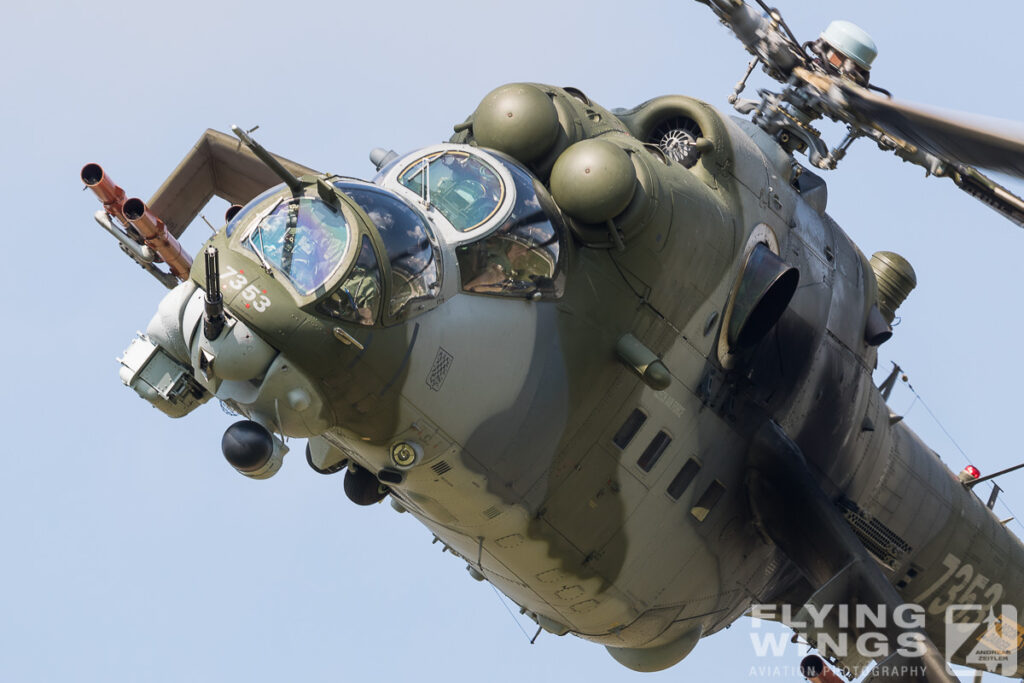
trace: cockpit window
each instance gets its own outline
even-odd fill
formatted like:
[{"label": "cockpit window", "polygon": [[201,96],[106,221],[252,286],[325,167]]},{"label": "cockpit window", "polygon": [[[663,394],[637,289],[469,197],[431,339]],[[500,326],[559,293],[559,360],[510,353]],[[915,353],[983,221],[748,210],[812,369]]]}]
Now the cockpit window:
[{"label": "cockpit window", "polygon": [[485,162],[467,152],[449,150],[435,153],[417,160],[399,174],[398,181],[436,208],[459,231],[466,232],[484,223],[496,213],[502,202],[505,192],[504,184],[496,171]]},{"label": "cockpit window", "polygon": [[498,230],[475,242],[457,247],[456,253],[462,280],[462,288],[467,292],[518,297],[541,295],[545,298],[555,298],[561,295],[564,278],[564,230],[556,208],[543,188],[538,189],[531,175],[511,163],[505,162],[516,186],[516,202],[511,214]]},{"label": "cockpit window", "polygon": [[343,182],[335,184],[338,189],[356,202],[373,222],[383,241],[391,272],[390,297],[387,307],[388,314],[392,319],[409,314],[412,302],[435,297],[440,289],[439,266],[431,235],[419,214],[397,197],[386,191],[371,186]]},{"label": "cockpit window", "polygon": [[319,199],[308,197],[282,199],[259,223],[248,236],[247,243],[264,264],[285,275],[300,295],[308,295],[326,283],[345,260],[351,239],[351,231],[342,213]]},{"label": "cockpit window", "polygon": [[237,212],[226,225],[226,235],[230,237],[238,226],[242,225],[253,215],[261,210],[267,208],[264,202],[272,196],[282,191],[282,185],[276,185],[266,190],[259,195],[245,203],[242,209]]},{"label": "cockpit window", "polygon": [[359,255],[353,268],[330,297],[320,302],[318,308],[324,313],[332,317],[369,326],[373,325],[378,316],[381,299],[381,283],[380,270],[369,237],[364,234]]}]

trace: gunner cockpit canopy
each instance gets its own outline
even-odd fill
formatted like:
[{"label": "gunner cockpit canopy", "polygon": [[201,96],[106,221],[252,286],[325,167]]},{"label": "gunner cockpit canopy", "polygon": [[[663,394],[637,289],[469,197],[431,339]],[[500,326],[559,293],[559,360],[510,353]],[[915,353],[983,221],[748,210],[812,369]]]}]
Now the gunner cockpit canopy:
[{"label": "gunner cockpit canopy", "polygon": [[354,234],[340,209],[331,206],[317,197],[284,197],[259,221],[246,240],[250,249],[261,257],[264,263],[285,276],[300,295],[309,295],[326,284],[345,261],[353,246]]}]

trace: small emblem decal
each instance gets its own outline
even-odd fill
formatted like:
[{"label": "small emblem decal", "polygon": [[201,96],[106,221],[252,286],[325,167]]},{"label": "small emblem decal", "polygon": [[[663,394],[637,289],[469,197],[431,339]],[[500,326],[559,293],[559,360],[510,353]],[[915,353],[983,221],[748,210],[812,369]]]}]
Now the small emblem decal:
[{"label": "small emblem decal", "polygon": [[453,361],[453,356],[440,346],[437,354],[426,379],[427,385],[434,391],[439,391],[444,382]]}]

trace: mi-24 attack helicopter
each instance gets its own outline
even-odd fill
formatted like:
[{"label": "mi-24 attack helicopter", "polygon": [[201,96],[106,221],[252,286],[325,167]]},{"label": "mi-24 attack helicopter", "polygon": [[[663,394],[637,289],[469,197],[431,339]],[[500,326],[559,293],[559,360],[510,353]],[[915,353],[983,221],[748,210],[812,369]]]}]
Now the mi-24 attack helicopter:
[{"label": "mi-24 attack helicopter", "polygon": [[[306,459],[317,473],[343,473],[345,493],[360,506],[384,500],[417,518],[480,580],[490,581],[549,633],[570,633],[604,645],[617,661],[640,672],[665,669],[760,602],[788,606],[795,616],[826,605],[864,606],[894,615],[911,602],[918,610],[880,625],[885,654],[832,653],[833,663],[855,670],[876,661],[878,680],[952,681],[944,661],[974,665],[979,644],[1001,643],[1005,675],[1024,675],[1023,632],[1014,615],[1024,607],[1024,548],[972,491],[977,473],[954,475],[889,409],[871,374],[898,307],[916,283],[910,263],[888,251],[866,258],[825,211],[826,185],[815,170],[832,168],[860,136],[952,182],[1022,225],[1024,202],[979,172],[976,166],[1024,177],[1024,141],[900,105],[868,81],[875,45],[857,26],[835,21],[816,42],[800,45],[774,10],[763,13],[737,0],[706,3],[738,36],[764,70],[784,86],[741,100],[742,82],[729,100],[748,118],[727,116],[704,102],[673,94],[627,110],[602,108],[577,89],[519,83],[492,90],[447,142],[404,154],[373,150],[378,173],[372,182],[317,172],[267,152],[244,131],[207,132],[148,203],[129,198],[93,163],[81,175],[105,203],[97,217],[133,259],[171,289],[146,330],[122,355],[121,380],[163,412],[177,418],[215,397],[245,418],[226,428],[221,445],[228,462],[247,477],[267,478],[281,467],[286,437],[307,439]],[[195,264],[176,240],[214,194],[235,203]],[[812,645],[864,633],[835,617],[802,634]],[[812,124],[823,117],[846,124],[850,136],[830,150]],[[951,646],[945,632],[976,618],[972,611],[998,615]]]}]

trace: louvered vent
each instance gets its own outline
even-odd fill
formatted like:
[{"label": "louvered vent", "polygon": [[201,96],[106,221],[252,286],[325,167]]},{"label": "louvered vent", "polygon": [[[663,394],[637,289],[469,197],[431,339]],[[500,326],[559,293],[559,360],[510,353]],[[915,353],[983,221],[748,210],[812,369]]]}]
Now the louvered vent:
[{"label": "louvered vent", "polygon": [[452,467],[447,461],[441,460],[431,466],[431,468],[438,476],[442,476],[448,472],[451,471]]},{"label": "louvered vent", "polygon": [[888,566],[893,567],[901,557],[911,551],[911,546],[894,532],[886,526],[863,511],[853,501],[843,498],[836,502],[847,521],[866,548],[880,560]]}]

